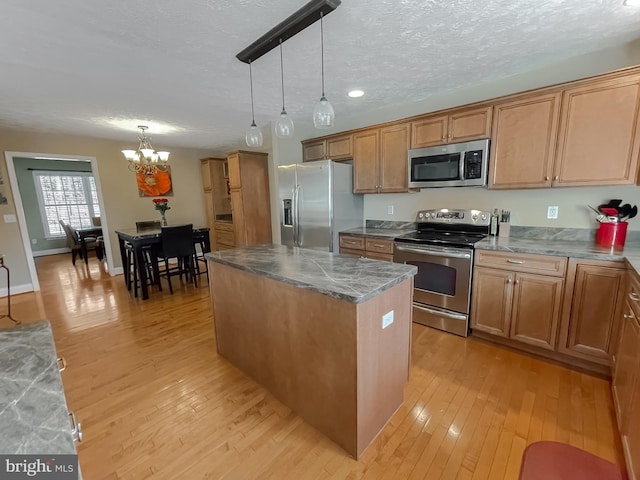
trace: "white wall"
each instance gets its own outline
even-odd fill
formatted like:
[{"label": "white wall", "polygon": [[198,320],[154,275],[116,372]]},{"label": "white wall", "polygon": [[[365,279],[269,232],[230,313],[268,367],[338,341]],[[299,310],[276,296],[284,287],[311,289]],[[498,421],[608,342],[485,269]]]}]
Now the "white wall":
[{"label": "white wall", "polygon": [[[595,215],[586,205],[595,207],[607,200],[620,197],[625,203],[640,204],[640,187],[628,186],[620,187],[584,187],[497,191],[480,187],[440,188],[422,189],[419,193],[407,194],[389,194],[365,195],[365,219],[404,221],[414,221],[417,211],[430,208],[471,208],[491,210],[495,208],[512,211],[511,221],[512,225],[578,228],[596,228]],[[559,215],[557,220],[546,219],[547,206],[559,206]],[[629,230],[640,230],[640,218],[630,220]],[[389,204],[394,206],[394,215],[387,214]]]}]

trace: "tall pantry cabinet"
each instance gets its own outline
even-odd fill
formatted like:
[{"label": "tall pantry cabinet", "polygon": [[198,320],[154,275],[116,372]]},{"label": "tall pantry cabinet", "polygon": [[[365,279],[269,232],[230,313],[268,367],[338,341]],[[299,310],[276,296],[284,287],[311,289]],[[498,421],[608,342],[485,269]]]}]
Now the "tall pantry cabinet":
[{"label": "tall pantry cabinet", "polygon": [[268,169],[268,155],[264,153],[238,151],[228,154],[227,159],[211,158],[201,159],[202,177],[207,223],[211,230],[212,248],[217,250],[272,242]]}]

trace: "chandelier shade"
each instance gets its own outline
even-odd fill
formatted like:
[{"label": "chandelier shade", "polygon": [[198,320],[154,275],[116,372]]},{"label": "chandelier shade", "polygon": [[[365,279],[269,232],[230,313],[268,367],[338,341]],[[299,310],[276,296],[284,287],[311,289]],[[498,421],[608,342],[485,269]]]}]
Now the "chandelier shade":
[{"label": "chandelier shade", "polygon": [[250,126],[245,135],[245,139],[247,146],[252,147],[261,147],[263,144],[263,136],[261,130],[257,126],[255,122],[254,105],[253,90],[252,73],[251,62],[249,62],[250,80],[251,109],[252,113],[252,122]]},{"label": "chandelier shade", "polygon": [[282,111],[274,126],[276,136],[279,138],[292,138],[294,131],[294,125],[292,119],[288,115],[285,108],[284,85],[283,63],[282,42],[280,42],[280,58],[281,74],[282,96]]},{"label": "chandelier shade", "polygon": [[323,129],[332,127],[334,123],[335,113],[332,105],[327,99],[325,95],[324,76],[324,51],[323,28],[323,13],[320,11],[321,50],[321,76],[322,94],[320,99],[315,105],[313,113],[313,120],[315,128]]},{"label": "chandelier shade", "polygon": [[170,152],[166,151],[155,151],[150,142],[150,138],[146,136],[145,131],[148,130],[148,126],[137,126],[141,131],[139,138],[139,145],[137,150],[126,149],[121,151],[129,163],[128,168],[132,172],[150,175],[160,171],[165,172],[169,169],[168,160]]}]

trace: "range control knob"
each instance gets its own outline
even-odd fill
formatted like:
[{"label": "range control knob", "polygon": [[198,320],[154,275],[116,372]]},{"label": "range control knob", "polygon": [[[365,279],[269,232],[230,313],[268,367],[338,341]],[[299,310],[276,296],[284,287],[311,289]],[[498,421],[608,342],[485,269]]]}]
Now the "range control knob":
[{"label": "range control knob", "polygon": [[487,216],[486,214],[482,214],[481,217],[482,220],[485,221],[487,220]]},{"label": "range control knob", "polygon": [[472,217],[473,222],[477,222],[478,218],[478,215],[477,214],[473,214]]},{"label": "range control knob", "polygon": [[425,218],[427,218],[427,219],[431,217],[431,213],[430,212],[426,212],[425,214]]},{"label": "range control knob", "polygon": [[418,217],[418,218],[422,219],[424,216],[423,212],[419,212]]}]

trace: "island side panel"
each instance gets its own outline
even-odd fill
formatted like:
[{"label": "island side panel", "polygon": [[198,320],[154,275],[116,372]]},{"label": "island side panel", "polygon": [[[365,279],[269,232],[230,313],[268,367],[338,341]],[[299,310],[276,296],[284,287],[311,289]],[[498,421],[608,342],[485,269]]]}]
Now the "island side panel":
[{"label": "island side panel", "polygon": [[[403,402],[403,393],[410,364],[413,278],[410,278],[368,301],[358,305],[358,431],[358,457],[374,440]],[[383,329],[382,324],[383,316],[393,310],[393,322]]]},{"label": "island side panel", "polygon": [[356,305],[217,263],[209,262],[210,285],[218,353],[254,379],[308,422],[355,457],[357,452],[356,369]]}]

